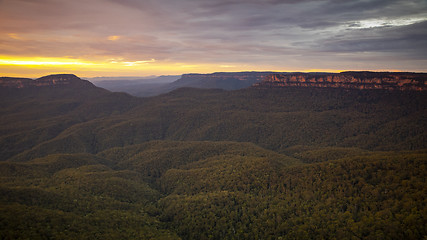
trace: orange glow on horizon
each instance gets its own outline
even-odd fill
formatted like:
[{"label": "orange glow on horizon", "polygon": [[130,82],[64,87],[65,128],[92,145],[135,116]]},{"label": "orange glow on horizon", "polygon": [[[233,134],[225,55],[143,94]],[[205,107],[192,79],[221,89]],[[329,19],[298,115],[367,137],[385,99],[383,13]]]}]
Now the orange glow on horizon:
[{"label": "orange glow on horizon", "polygon": [[19,58],[15,59],[13,58],[9,59],[5,58],[0,58],[0,65],[10,65],[19,66],[34,67],[34,66],[61,65],[65,66],[70,65],[93,65],[93,63],[86,63],[84,62],[67,59],[43,58]]},{"label": "orange glow on horizon", "polygon": [[[19,77],[38,77],[55,73],[72,73],[81,76],[88,77],[111,76],[138,76],[161,75],[178,75],[188,73],[202,73],[225,72],[258,71],[287,72],[332,72],[336,73],[348,70],[326,69],[282,69],[276,66],[248,65],[240,65],[233,63],[223,63],[219,64],[207,63],[192,63],[182,62],[178,63],[166,61],[159,61],[152,59],[132,61],[121,58],[89,61],[81,59],[45,57],[22,57],[0,56],[0,71],[2,76]],[[387,71],[400,71],[398,70],[384,70]],[[375,71],[384,71],[382,70],[372,70]]]},{"label": "orange glow on horizon", "polygon": [[121,58],[106,58],[102,60],[94,60],[90,61],[81,59],[44,57],[22,57],[0,56],[0,71],[3,76],[38,77],[54,73],[73,73],[80,76],[90,77],[103,76],[137,76],[160,75],[178,75],[188,73],[202,73],[244,71],[282,71],[278,69],[274,70],[269,67],[230,64],[226,63],[219,64],[207,63],[178,62],[160,61],[153,59],[131,61]]},{"label": "orange glow on horizon", "polygon": [[328,69],[307,69],[300,72],[322,72],[337,73],[341,72],[344,70]]}]

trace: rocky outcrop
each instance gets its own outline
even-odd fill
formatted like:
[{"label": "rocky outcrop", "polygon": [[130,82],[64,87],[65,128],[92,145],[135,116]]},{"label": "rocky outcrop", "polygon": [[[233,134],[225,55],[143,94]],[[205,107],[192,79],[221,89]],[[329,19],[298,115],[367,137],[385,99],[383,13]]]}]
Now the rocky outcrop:
[{"label": "rocky outcrop", "polygon": [[389,72],[343,72],[339,73],[290,73],[272,74],[266,77],[262,82],[254,84],[254,87],[260,88],[281,87],[311,87],[334,88],[367,89],[403,90],[423,91],[427,90],[427,73],[421,73]]},{"label": "rocky outcrop", "polygon": [[77,87],[95,87],[93,84],[86,80],[83,80],[76,76],[72,74],[57,74],[55,75],[51,75],[42,77],[34,80],[29,78],[23,78],[1,77],[0,80],[0,87],[5,88],[25,88],[46,87],[58,87],[62,86]]}]

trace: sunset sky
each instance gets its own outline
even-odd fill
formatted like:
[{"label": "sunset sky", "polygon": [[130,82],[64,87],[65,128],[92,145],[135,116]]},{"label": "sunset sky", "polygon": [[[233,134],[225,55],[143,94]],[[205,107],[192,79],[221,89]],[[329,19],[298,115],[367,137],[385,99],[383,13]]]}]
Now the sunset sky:
[{"label": "sunset sky", "polygon": [[227,71],[321,71],[366,70],[405,71],[427,72],[427,0],[369,0],[361,1],[337,0],[84,0],[0,0],[0,76],[38,77],[54,73],[73,73],[81,77],[110,76],[140,76]]}]

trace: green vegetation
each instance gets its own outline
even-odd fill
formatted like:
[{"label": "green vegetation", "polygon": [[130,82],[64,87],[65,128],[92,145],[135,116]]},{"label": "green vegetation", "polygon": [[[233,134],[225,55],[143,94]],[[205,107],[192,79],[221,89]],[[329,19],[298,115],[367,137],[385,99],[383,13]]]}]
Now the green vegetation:
[{"label": "green vegetation", "polygon": [[236,91],[182,89],[153,98],[135,98],[128,95],[112,93],[96,88],[90,88],[77,92],[64,88],[1,90],[0,121],[0,213],[0,239],[308,239],[422,239],[427,237],[427,160],[426,93],[297,88],[275,89],[247,89]]}]

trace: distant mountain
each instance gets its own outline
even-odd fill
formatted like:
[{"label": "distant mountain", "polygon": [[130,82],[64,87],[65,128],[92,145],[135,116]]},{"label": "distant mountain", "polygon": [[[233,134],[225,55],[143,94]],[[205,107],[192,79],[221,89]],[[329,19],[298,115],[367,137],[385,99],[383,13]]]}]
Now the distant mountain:
[{"label": "distant mountain", "polygon": [[236,90],[253,86],[260,88],[283,87],[317,87],[340,88],[369,89],[406,90],[423,90],[427,89],[427,74],[423,73],[383,72],[364,72],[319,73],[273,72],[220,72],[208,74],[184,74],[178,80],[178,76],[164,76],[152,79],[130,80],[109,80],[94,82],[97,86],[116,92],[126,92],[132,95],[142,97],[154,96],[172,91],[179,88],[186,87],[210,89]]},{"label": "distant mountain", "polygon": [[86,80],[83,80],[76,76],[72,74],[57,74],[55,75],[51,75],[42,77],[34,80],[29,78],[18,78],[4,77],[0,77],[0,87],[7,88],[23,88],[44,87],[56,87],[61,86],[74,87],[72,88],[79,87],[95,87],[93,84]]},{"label": "distant mountain", "polygon": [[131,86],[141,84],[163,84],[170,83],[174,81],[175,81],[181,77],[181,75],[169,75],[165,76],[152,77],[140,78],[125,78],[127,77],[121,78],[120,77],[114,78],[116,77],[90,78],[88,79],[96,85],[107,89],[110,88],[118,87],[123,86]]},{"label": "distant mountain", "polygon": [[148,79],[153,79],[158,77],[156,76],[143,76],[145,77],[137,76],[115,76],[111,77],[88,77],[84,78],[92,82],[111,81],[138,81]]},{"label": "distant mountain", "polygon": [[217,72],[219,73],[205,74],[185,74],[180,77],[178,76],[163,76],[152,79],[130,80],[116,80],[94,81],[95,85],[102,87],[111,91],[119,91],[128,93],[132,95],[142,97],[153,96],[172,91],[179,88],[186,87],[209,89],[214,89],[235,90],[245,88],[261,81],[266,77],[275,72]]},{"label": "distant mountain", "polygon": [[162,88],[163,87],[172,82],[175,81],[181,77],[181,75],[170,75],[166,76],[161,76],[149,78],[131,78],[127,77],[121,78],[108,77],[100,78],[92,78],[90,79],[96,86],[104,88],[110,91],[117,92],[125,92],[130,94],[136,96],[144,97],[157,95],[163,93]]},{"label": "distant mountain", "polygon": [[365,89],[375,89],[398,90],[411,90],[422,91],[427,90],[427,74],[425,73],[385,72],[352,72],[330,73],[310,73],[278,74],[272,74],[265,78],[262,82],[255,84],[255,87],[263,88],[264,87],[317,87],[340,88]]},{"label": "distant mountain", "polygon": [[204,74],[185,74],[179,79],[171,83],[164,85],[157,89],[157,93],[166,93],[180,88],[187,87],[205,89],[215,89],[232,90],[236,90],[246,88],[252,86],[252,85],[261,81],[266,77],[274,72],[216,72],[218,73]]},{"label": "distant mountain", "polygon": [[272,72],[217,72],[219,73],[205,74],[184,74],[181,78],[174,82],[168,85],[170,90],[176,89],[182,87],[207,88],[214,88],[228,90],[235,90],[245,88],[263,80],[266,77],[274,73]]}]

